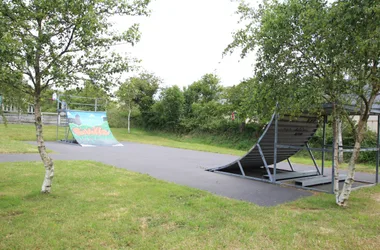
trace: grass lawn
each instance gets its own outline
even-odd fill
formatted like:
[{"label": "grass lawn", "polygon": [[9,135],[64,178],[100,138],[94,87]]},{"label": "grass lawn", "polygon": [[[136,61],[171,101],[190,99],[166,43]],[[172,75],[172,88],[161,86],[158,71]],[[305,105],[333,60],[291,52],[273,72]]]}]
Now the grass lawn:
[{"label": "grass lawn", "polygon": [[[9,124],[6,126],[0,123],[0,153],[6,154],[15,153],[38,153],[37,147],[24,142],[22,141],[36,141],[36,133],[34,125],[23,125]],[[56,126],[46,126],[44,136],[45,134],[45,140],[56,140]],[[48,152],[52,152],[50,149]]]},{"label": "grass lawn", "polygon": [[158,180],[151,177],[89,161],[56,161],[56,175],[51,196],[38,193],[45,173],[41,163],[0,163],[0,249],[96,249],[100,248],[121,249],[305,249],[378,249],[380,242],[380,186],[358,190],[353,193],[348,207],[343,209],[335,206],[333,196],[326,194],[319,194],[290,203],[272,207],[260,207],[250,203],[216,196],[206,192]]},{"label": "grass lawn", "polygon": [[[164,146],[202,151],[243,156],[247,151],[233,149],[229,148],[224,145],[209,145],[212,143],[206,140],[208,139],[186,136],[177,136],[172,134],[160,132],[150,132],[139,129],[133,128],[129,135],[126,128],[113,128],[112,131],[116,138],[120,141],[127,141]],[[36,141],[34,125],[23,125],[9,124],[6,128],[2,125],[0,125],[0,153],[37,153],[37,148],[21,141]],[[44,137],[46,141],[56,141],[56,126],[44,126]],[[375,173],[375,165],[357,164],[357,171]],[[291,162],[308,165],[313,165],[311,158],[297,157],[292,157]],[[331,161],[325,161],[326,167],[331,167]],[[347,164],[342,164],[341,167],[343,169],[347,168]],[[60,134],[63,134],[63,129],[61,128]],[[317,161],[320,167],[321,162]]]},{"label": "grass lawn", "polygon": [[132,129],[129,135],[127,129],[121,128],[113,128],[112,131],[116,138],[120,141],[126,141],[157,145],[178,148],[202,151],[219,153],[223,154],[238,155],[242,155],[246,153],[246,151],[238,150],[225,147],[218,145],[212,145],[208,144],[200,138],[189,137],[181,136],[177,136],[172,134],[160,132],[151,132],[145,131],[141,129]]},{"label": "grass lawn", "polygon": [[[204,144],[197,138],[188,138],[178,137],[173,135],[155,132],[149,132],[139,129],[131,129],[132,133],[128,134],[126,128],[113,128],[112,131],[115,137],[120,141],[126,141],[150,144],[164,146],[187,149],[210,152],[235,155],[244,155],[244,151],[226,148],[223,147]],[[7,128],[0,124],[0,138],[4,138],[4,140],[0,140],[0,153],[12,153],[2,149],[7,147],[6,139],[13,142],[16,141],[35,141],[36,139],[34,125],[30,125],[8,124]],[[44,126],[44,137],[45,141],[56,141],[56,126]],[[19,143],[18,152],[21,153],[28,153],[30,147],[35,148],[25,143]],[[26,146],[23,149],[21,145]],[[59,132],[63,135],[62,131]],[[37,152],[36,148],[35,152]]]},{"label": "grass lawn", "polygon": [[15,153],[38,153],[38,151],[37,147],[20,141],[12,140],[2,137],[0,139],[0,153],[8,154]]}]

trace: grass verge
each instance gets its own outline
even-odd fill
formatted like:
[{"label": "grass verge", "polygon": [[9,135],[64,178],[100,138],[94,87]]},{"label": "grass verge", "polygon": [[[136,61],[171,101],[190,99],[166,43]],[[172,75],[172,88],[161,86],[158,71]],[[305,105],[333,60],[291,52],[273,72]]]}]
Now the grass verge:
[{"label": "grass verge", "polygon": [[[9,124],[6,126],[0,123],[0,153],[6,154],[17,153],[38,153],[38,150],[36,146],[29,144],[23,141],[36,141],[36,134],[34,125],[21,125]],[[56,133],[56,127],[51,126],[47,126],[44,135],[46,135],[45,140],[52,140],[54,133],[54,137]],[[49,153],[54,151],[48,150]]]},{"label": "grass verge", "polygon": [[43,178],[44,170],[40,163],[0,163],[0,170],[0,249],[50,249],[69,248],[154,249],[377,249],[380,243],[380,223],[379,219],[380,203],[380,186],[360,190],[353,193],[348,208],[339,208],[334,203],[334,198],[327,194],[320,194],[276,207],[260,207],[253,204],[221,197],[202,191],[161,181],[145,175],[139,174],[89,161],[56,161],[56,174],[51,195],[41,195],[39,191]]},{"label": "grass verge", "polygon": [[0,153],[6,154],[17,153],[38,153],[38,151],[37,147],[20,141],[12,140],[5,138],[0,138]]},{"label": "grass verge", "polygon": [[129,135],[127,129],[121,128],[113,128],[112,131],[116,138],[120,141],[126,141],[157,145],[178,148],[210,152],[225,154],[236,155],[242,155],[246,153],[245,151],[224,147],[221,145],[210,145],[205,138],[192,137],[188,136],[179,136],[172,134],[161,132],[152,131],[154,132],[145,131],[140,129],[133,129]]}]

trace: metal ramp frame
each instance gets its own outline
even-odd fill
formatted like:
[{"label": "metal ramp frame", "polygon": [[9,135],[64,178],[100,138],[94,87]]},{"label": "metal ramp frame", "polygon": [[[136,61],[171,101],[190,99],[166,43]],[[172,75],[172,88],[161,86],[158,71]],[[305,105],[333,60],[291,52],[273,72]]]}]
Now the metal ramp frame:
[{"label": "metal ramp frame", "polygon": [[[320,175],[321,171],[315,161],[311,151],[307,143],[312,138],[318,127],[318,120],[317,116],[306,115],[294,118],[289,116],[284,116],[280,120],[278,114],[273,114],[271,120],[266,126],[263,133],[260,137],[257,142],[248,152],[248,153],[239,159],[224,166],[210,169],[207,169],[207,171],[224,173],[228,174],[232,174],[253,179],[269,181],[274,183],[284,178],[285,175],[292,176],[295,178],[298,176],[303,177],[308,176],[307,173],[299,172],[295,172],[289,158],[298,152],[304,147],[306,147],[314,161],[316,169],[312,175]],[[277,173],[276,163],[284,161],[287,160],[290,168],[290,173],[282,172]],[[262,168],[264,166],[266,174],[257,177],[247,174],[250,170]],[[291,145],[295,147],[283,148],[278,148],[277,145],[283,145],[281,144]],[[268,167],[273,164],[273,168]]]},{"label": "metal ramp frame", "polygon": [[[299,185],[303,187],[308,187],[317,185],[321,185],[331,183],[331,178],[332,177],[328,176],[321,175],[317,177],[309,177],[297,179],[295,181],[295,185]],[[339,177],[339,181],[344,181],[346,177],[346,175],[340,174]]]},{"label": "metal ramp frame", "polygon": [[[314,177],[319,175],[318,171],[312,170],[308,170],[310,171],[292,171],[280,173],[276,174],[276,180],[278,181],[290,179],[295,179],[308,177],[309,179],[312,175]],[[262,176],[265,178],[269,178],[269,176],[267,175]]]},{"label": "metal ramp frame", "polygon": [[[324,172],[326,152],[334,154],[334,148],[326,144],[326,131],[327,117],[329,114],[327,110],[323,116],[323,140],[321,148],[310,148],[308,143],[318,128],[318,116],[305,114],[295,118],[286,115],[280,118],[278,114],[274,113],[270,121],[266,126],[262,134],[255,145],[242,157],[226,165],[214,168],[206,169],[207,171],[226,174],[275,184],[288,185],[288,181],[293,182],[292,186],[317,191],[334,193],[334,183],[335,163],[332,159],[331,176],[326,176]],[[314,164],[316,175],[306,177],[308,174],[304,172],[295,172],[289,158],[298,152],[303,149],[306,149]],[[376,164],[376,171],[374,183],[362,180],[356,180],[356,182],[360,182],[370,186],[379,183],[380,149],[380,112],[373,112],[370,114],[378,116],[378,130],[377,147],[369,148],[361,148],[361,151],[377,151]],[[321,169],[317,164],[312,151],[322,151],[322,160]],[[330,191],[323,190],[315,188],[310,188],[310,186],[327,184],[331,182],[331,187]],[[291,170],[278,169],[276,164],[285,160],[287,161]],[[342,147],[338,151],[347,152],[352,152],[354,149],[346,149]],[[344,176],[340,175],[339,179],[343,180]],[[269,167],[272,163],[274,167]]]}]

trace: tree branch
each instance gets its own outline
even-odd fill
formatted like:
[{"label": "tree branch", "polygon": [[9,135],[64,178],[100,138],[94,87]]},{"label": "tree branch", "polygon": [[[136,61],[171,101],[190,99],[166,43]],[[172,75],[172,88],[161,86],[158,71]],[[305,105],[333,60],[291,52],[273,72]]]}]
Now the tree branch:
[{"label": "tree branch", "polygon": [[48,65],[42,72],[42,74],[45,74],[51,67],[61,56],[70,51],[68,50],[72,42],[74,37],[74,33],[75,33],[77,27],[74,24],[74,28],[73,28],[69,38],[69,40],[66,45],[64,49],[62,50],[58,56],[53,58],[52,60]]},{"label": "tree branch", "polygon": [[44,89],[48,88],[49,84],[50,81],[54,80],[55,77],[51,77],[51,79],[50,77],[42,87],[41,90],[46,90]]},{"label": "tree branch", "polygon": [[[365,105],[365,112],[363,114],[364,117],[364,114],[367,114],[370,108],[369,105],[368,101],[364,95],[362,94],[358,96],[363,100],[363,101]],[[362,116],[361,118],[363,118]]]}]

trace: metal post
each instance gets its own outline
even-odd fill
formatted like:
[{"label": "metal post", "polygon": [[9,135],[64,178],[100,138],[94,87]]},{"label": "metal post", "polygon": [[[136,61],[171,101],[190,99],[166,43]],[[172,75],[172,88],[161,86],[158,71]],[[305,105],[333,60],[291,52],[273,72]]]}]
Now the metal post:
[{"label": "metal post", "polygon": [[276,173],[277,157],[277,152],[278,136],[278,115],[276,112],[275,117],[275,128],[274,145],[274,164],[273,177],[273,181],[276,182]]},{"label": "metal post", "polygon": [[58,140],[59,127],[60,119],[59,121],[60,115],[60,114],[58,110],[57,111],[57,122],[56,137],[57,142]]},{"label": "metal post", "polygon": [[294,172],[293,166],[288,157],[287,161],[292,171]]},{"label": "metal post", "polygon": [[65,142],[68,142],[68,127],[65,126]]},{"label": "metal post", "polygon": [[377,184],[379,180],[378,181],[379,177],[379,160],[380,154],[379,150],[380,140],[380,115],[378,115],[377,130],[377,148],[376,165],[376,175],[375,179],[376,179],[375,183]]},{"label": "metal post", "polygon": [[243,176],[246,176],[242,166],[240,162],[241,161],[236,162],[238,163],[240,169]]},{"label": "metal post", "polygon": [[57,96],[57,101],[56,99],[57,105],[57,112],[59,109],[60,97],[59,93]]},{"label": "metal post", "polygon": [[95,100],[95,113],[97,110],[97,97]]},{"label": "metal post", "polygon": [[56,98],[57,106],[57,125],[56,138],[57,142],[59,139],[58,139],[59,137],[59,132],[60,118],[59,103],[59,94],[57,94],[57,100]]},{"label": "metal post", "polygon": [[308,143],[305,143],[305,145],[307,149],[307,151],[308,151],[311,158],[317,171],[320,176],[321,174],[321,173],[315,159],[314,155],[312,153],[312,151],[311,151],[309,146]]},{"label": "metal post", "polygon": [[261,147],[260,144],[258,144],[256,145],[259,150],[259,152],[261,156],[263,162],[271,182],[274,182],[274,180],[271,174],[268,166],[264,155]]},{"label": "metal post", "polygon": [[326,141],[326,129],[327,119],[327,115],[324,115],[323,124],[323,139],[322,144],[323,142],[322,149],[323,147],[322,156],[322,164],[321,168],[322,175],[324,174],[325,158]]},{"label": "metal post", "polygon": [[331,193],[333,194],[335,189],[334,185],[335,185],[334,181],[335,169],[334,154],[335,156],[335,138],[333,135],[333,141],[332,156],[332,178],[331,176],[332,180],[332,189]]}]

